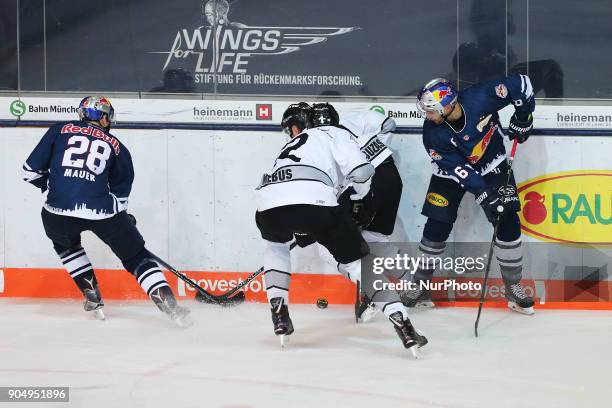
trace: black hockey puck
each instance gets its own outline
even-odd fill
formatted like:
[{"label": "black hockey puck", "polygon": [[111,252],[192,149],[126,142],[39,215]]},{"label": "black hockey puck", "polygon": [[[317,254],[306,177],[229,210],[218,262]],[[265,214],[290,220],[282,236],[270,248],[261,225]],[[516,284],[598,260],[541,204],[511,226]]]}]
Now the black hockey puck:
[{"label": "black hockey puck", "polygon": [[323,298],[319,298],[316,303],[317,307],[323,309],[327,308],[328,304],[328,303],[327,299]]}]

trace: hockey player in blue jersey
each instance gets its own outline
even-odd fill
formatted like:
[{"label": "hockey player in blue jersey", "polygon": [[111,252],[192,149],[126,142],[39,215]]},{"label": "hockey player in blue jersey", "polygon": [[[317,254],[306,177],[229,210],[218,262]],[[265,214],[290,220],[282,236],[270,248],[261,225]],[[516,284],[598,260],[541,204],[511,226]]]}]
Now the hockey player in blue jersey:
[{"label": "hockey player in blue jersey", "polygon": [[[511,140],[518,139],[519,143],[525,142],[531,133],[535,103],[533,90],[528,76],[515,74],[505,78],[484,82],[458,92],[452,84],[440,78],[428,82],[418,94],[417,105],[426,118],[423,127],[423,144],[432,161],[434,168],[422,211],[427,218],[419,248],[423,257],[441,257],[453,226],[461,200],[466,191],[473,194],[491,223],[499,223],[495,241],[495,255],[499,263],[505,286],[505,294],[510,308],[521,313],[533,314],[533,299],[526,295],[520,283],[522,276],[522,260],[520,220],[517,213],[521,209],[514,178],[506,186],[508,167],[498,111],[512,103],[516,109],[510,121],[508,135]],[[432,307],[430,292],[419,289],[403,293],[403,301],[408,306],[423,305]],[[434,269],[421,268],[416,271],[415,281],[430,280]]]},{"label": "hockey player in blue jersey", "polygon": [[96,318],[104,320],[103,303],[94,270],[81,243],[81,233],[86,230],[91,231],[110,247],[128,271],[134,275],[140,285],[158,307],[180,326],[189,326],[188,309],[179,306],[160,268],[152,259],[152,255],[145,247],[144,239],[135,226],[135,218],[127,213],[128,199],[134,178],[132,160],[128,149],[114,136],[109,132],[114,115],[114,110],[109,100],[103,97],[88,96],[81,101],[78,110],[79,120],[58,123],[50,127],[23,165],[23,179],[41,189],[46,199],[41,213],[44,228],[63,264],[85,298],[84,307],[86,311],[92,311]]}]

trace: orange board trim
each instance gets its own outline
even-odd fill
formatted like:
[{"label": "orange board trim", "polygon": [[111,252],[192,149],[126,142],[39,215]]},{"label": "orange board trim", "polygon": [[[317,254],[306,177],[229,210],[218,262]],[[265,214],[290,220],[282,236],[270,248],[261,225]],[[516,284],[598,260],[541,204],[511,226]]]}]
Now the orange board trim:
[{"label": "orange board trim", "polygon": [[[0,268],[0,298],[45,298],[80,299],[81,295],[73,281],[65,270],[57,268]],[[307,274],[296,273],[291,276],[290,299],[291,303],[314,304],[320,298],[325,298],[332,304],[353,304],[355,300],[355,285],[341,275]],[[97,269],[96,274],[104,300],[143,300],[148,298],[131,274],[123,270]],[[220,294],[230,289],[249,276],[249,272],[184,271],[185,274],[211,293]],[[536,299],[536,308],[543,309],[587,310],[612,310],[612,301],[597,301],[598,297],[586,291],[576,293],[583,301],[561,302],[556,301],[541,303]],[[165,276],[178,298],[188,299],[195,297],[195,290],[184,283],[171,273],[165,271]],[[247,285],[246,296],[248,301],[266,302],[265,287],[260,277]],[[559,294],[574,283],[561,281],[545,281],[547,290]],[[470,299],[456,302],[436,301],[437,306],[474,307],[479,303]],[[496,298],[488,298],[484,307],[505,307],[506,301],[500,296]],[[607,294],[612,293],[612,281],[598,282],[598,286],[606,299],[610,298]],[[490,279],[490,285],[501,285],[501,279]],[[533,281],[526,281],[526,284],[533,284]],[[473,281],[483,281],[476,277]]]}]

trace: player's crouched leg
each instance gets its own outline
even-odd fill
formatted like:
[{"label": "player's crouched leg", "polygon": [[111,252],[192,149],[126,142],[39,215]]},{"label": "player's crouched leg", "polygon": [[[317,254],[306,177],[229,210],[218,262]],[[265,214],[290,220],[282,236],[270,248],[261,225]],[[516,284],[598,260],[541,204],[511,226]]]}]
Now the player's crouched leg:
[{"label": "player's crouched leg", "polygon": [[520,220],[516,212],[511,212],[501,217],[495,242],[494,252],[497,259],[505,286],[505,291],[509,308],[520,313],[530,315],[534,314],[534,305],[533,298],[527,295],[523,287],[520,282],[522,280],[523,260],[522,245],[520,229]]},{"label": "player's crouched leg", "polygon": [[80,244],[70,248],[66,248],[54,242],[54,247],[62,262],[84,297],[84,310],[88,312],[93,312],[94,317],[100,320],[105,320],[105,316],[103,311],[104,303],[102,299],[97,280],[91,263],[85,251]]},{"label": "player's crouched leg", "polygon": [[60,216],[49,212],[43,208],[41,215],[44,228],[47,236],[51,239],[54,248],[65,268],[83,295],[84,299],[84,310],[88,312],[93,312],[93,316],[101,321],[105,319],[103,311],[104,306],[96,277],[91,263],[85,251],[81,245],[80,232],[87,228],[86,221],[77,218]]},{"label": "player's crouched leg", "polygon": [[[314,232],[313,234],[319,243],[326,247],[338,262],[338,270],[358,285],[362,283],[361,274],[361,260],[370,253],[369,248],[354,223],[349,218],[341,216],[335,217],[331,227],[323,231]],[[376,290],[372,287],[364,285],[362,289],[366,304],[373,303],[378,309],[382,311],[392,324],[404,347],[410,351],[415,358],[419,356],[417,349],[427,344],[427,339],[415,330],[411,323],[406,309],[402,303],[397,292]],[[385,283],[389,283],[384,274],[379,277]],[[356,315],[359,317],[359,310]]]},{"label": "player's crouched leg", "polygon": [[108,219],[94,221],[91,231],[106,243],[120,260],[125,268],[136,277],[139,284],[160,310],[168,315],[178,326],[183,327],[191,325],[191,321],[188,317],[189,309],[179,306],[158,264],[154,261],[153,256],[145,247],[144,239],[126,212],[123,211]]},{"label": "player's crouched leg", "polygon": [[154,261],[153,256],[144,246],[136,255],[126,259],[122,259],[123,266],[135,276],[139,284],[159,309],[163,312],[180,327],[189,327],[193,322],[188,317],[189,309],[178,305],[175,297],[169,285],[158,264]]}]

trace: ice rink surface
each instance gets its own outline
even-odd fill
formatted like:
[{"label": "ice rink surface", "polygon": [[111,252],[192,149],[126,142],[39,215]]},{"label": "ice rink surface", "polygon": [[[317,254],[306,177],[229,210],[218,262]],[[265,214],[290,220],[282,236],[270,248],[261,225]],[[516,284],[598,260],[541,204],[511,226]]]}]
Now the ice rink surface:
[{"label": "ice rink surface", "polygon": [[450,407],[513,407],[610,407],[609,387],[612,358],[609,348],[612,337],[612,312],[562,311],[541,310],[531,317],[517,314],[504,309],[484,309],[478,340],[473,335],[475,308],[444,308],[414,312],[411,317],[415,326],[426,333],[430,341],[421,360],[412,360],[401,345],[390,323],[380,315],[374,322],[355,325],[351,306],[331,306],[323,311],[312,305],[289,305],[296,330],[289,349],[281,350],[277,338],[273,335],[269,310],[264,304],[244,304],[232,309],[189,303],[195,323],[189,329],[179,330],[149,302],[108,303],[105,309],[107,321],[96,321],[83,311],[80,302],[0,299],[0,386],[71,386],[70,403],[0,403],[0,407],[172,407],[274,408],[279,407]]}]

